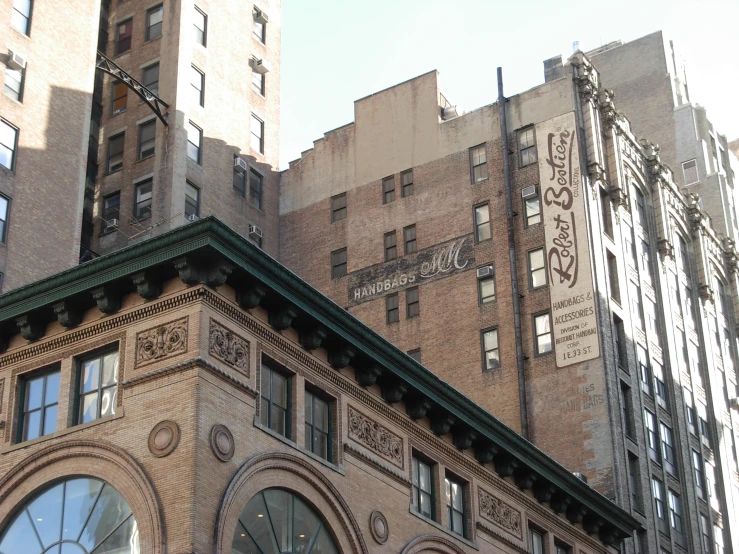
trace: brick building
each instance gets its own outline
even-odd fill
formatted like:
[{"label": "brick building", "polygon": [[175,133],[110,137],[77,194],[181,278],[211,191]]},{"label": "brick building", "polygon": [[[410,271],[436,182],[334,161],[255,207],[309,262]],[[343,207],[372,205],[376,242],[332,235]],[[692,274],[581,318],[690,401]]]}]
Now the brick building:
[{"label": "brick building", "polygon": [[443,95],[434,71],[356,101],[354,122],[325,134],[282,174],[280,259],[287,266],[454,387],[517,431],[634,515],[645,531],[627,542],[630,552],[720,552],[739,549],[735,512],[739,502],[736,448],[737,404],[735,303],[738,296],[735,247],[714,230],[698,196],[678,185],[655,147],[634,134],[587,57],[577,52],[563,67],[560,77],[505,100],[503,134],[499,102],[460,115]]},{"label": "brick building", "polygon": [[210,217],[10,292],[0,299],[0,391],[3,445],[0,451],[0,553],[9,554],[92,552],[99,554],[224,553],[410,553],[537,552],[617,554],[616,546],[640,525],[633,518],[511,430],[219,221]]}]

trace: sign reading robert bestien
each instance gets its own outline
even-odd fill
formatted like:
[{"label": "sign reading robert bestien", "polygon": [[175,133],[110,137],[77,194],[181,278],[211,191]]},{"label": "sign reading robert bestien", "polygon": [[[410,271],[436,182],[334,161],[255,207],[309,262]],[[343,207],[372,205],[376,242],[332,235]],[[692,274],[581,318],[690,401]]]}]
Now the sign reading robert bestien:
[{"label": "sign reading robert bestien", "polygon": [[421,250],[414,254],[391,261],[378,264],[354,272],[349,275],[348,297],[350,306],[373,300],[387,294],[474,268],[473,235],[467,235]]},{"label": "sign reading robert bestien", "polygon": [[585,212],[585,192],[582,185],[576,128],[574,113],[569,113],[536,125],[536,135],[546,250],[545,255],[548,274],[551,304],[552,335],[557,367],[563,367],[599,357],[599,346]]}]

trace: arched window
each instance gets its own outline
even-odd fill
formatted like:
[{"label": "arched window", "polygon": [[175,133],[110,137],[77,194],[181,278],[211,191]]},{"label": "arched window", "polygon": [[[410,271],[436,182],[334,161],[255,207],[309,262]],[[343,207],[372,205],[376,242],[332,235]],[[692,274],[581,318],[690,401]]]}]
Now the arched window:
[{"label": "arched window", "polygon": [[120,493],[107,483],[94,478],[71,478],[50,486],[26,504],[12,522],[3,532],[0,541],[0,554],[140,554],[137,524],[129,506]]},{"label": "arched window", "polygon": [[296,495],[282,489],[267,489],[257,494],[249,501],[239,517],[232,544],[232,554],[338,554],[338,550],[327,528],[318,514]]}]

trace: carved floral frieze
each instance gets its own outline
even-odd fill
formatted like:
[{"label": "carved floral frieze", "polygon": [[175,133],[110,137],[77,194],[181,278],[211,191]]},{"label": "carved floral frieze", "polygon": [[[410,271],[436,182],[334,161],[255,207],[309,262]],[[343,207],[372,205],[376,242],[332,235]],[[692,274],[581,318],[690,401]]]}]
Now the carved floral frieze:
[{"label": "carved floral frieze", "polygon": [[158,361],[162,359],[187,352],[188,338],[188,318],[184,317],[157,327],[136,333],[136,344],[135,367],[141,367]]},{"label": "carved floral frieze", "polygon": [[522,538],[522,532],[521,513],[497,497],[478,487],[479,512],[482,517],[511,533],[519,538]]},{"label": "carved floral frieze", "polygon": [[404,469],[404,454],[403,439],[375,421],[349,406],[348,411],[348,432],[349,438],[400,468]]},{"label": "carved floral frieze", "polygon": [[249,345],[248,341],[212,319],[210,319],[209,334],[209,354],[248,377],[250,377],[249,356]]}]

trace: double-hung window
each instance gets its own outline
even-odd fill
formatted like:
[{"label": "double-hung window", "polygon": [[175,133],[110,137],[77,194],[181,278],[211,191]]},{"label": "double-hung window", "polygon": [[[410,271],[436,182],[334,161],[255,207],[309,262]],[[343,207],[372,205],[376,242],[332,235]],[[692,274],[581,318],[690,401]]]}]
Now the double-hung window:
[{"label": "double-hung window", "polygon": [[249,201],[251,205],[258,209],[262,209],[263,180],[263,176],[253,169],[250,169],[249,176]]},{"label": "double-hung window", "polygon": [[116,192],[104,198],[103,202],[102,227],[103,233],[113,231],[117,228],[119,223],[120,193]]},{"label": "double-hung window", "polygon": [[449,529],[458,535],[465,536],[465,509],[464,486],[459,480],[451,476],[446,476],[445,481],[446,497],[446,501],[448,513]]},{"label": "double-hung window", "polygon": [[645,425],[647,437],[647,444],[650,458],[656,462],[661,462],[660,449],[657,427],[657,420],[655,415],[650,411],[645,409]]},{"label": "double-hung window", "polygon": [[124,132],[110,138],[108,142],[108,173],[112,173],[121,170],[123,167],[124,144],[125,136]]},{"label": "double-hung window", "polygon": [[473,184],[488,179],[488,174],[485,145],[483,144],[478,146],[471,148],[469,152],[470,156],[471,174],[471,179]]},{"label": "double-hung window", "polygon": [[396,231],[392,231],[384,234],[384,261],[390,261],[397,258]]},{"label": "double-hung window", "polygon": [[187,157],[196,163],[200,164],[202,157],[201,149],[202,135],[202,129],[196,126],[190,121],[186,125],[188,145],[187,146]]},{"label": "double-hung window", "polygon": [[665,491],[663,482],[658,479],[653,477],[652,480],[652,490],[655,503],[656,517],[657,515],[660,530],[667,531],[667,523],[665,507]]},{"label": "double-hung window", "polygon": [[550,314],[548,312],[542,314],[534,315],[533,318],[535,334],[535,351],[536,355],[540,355],[552,352],[552,338]]},{"label": "double-hung window", "polygon": [[264,121],[253,114],[251,116],[251,148],[255,151],[264,154]]},{"label": "double-hung window", "polygon": [[132,33],[132,29],[133,21],[131,19],[117,24],[116,33],[115,54],[119,55],[129,51],[131,49]]},{"label": "double-hung window", "polygon": [[25,35],[30,35],[30,29],[32,6],[32,0],[13,0],[13,3],[11,15],[11,26]]},{"label": "double-hung window", "polygon": [[195,66],[191,66],[190,79],[192,98],[193,103],[200,106],[204,106],[204,81],[205,77],[204,73],[197,69]]},{"label": "double-hung window", "polygon": [[492,265],[488,265],[477,269],[478,279],[478,296],[480,304],[485,304],[494,301],[496,297],[494,266]]},{"label": "double-hung window", "polygon": [[483,353],[483,368],[487,370],[492,369],[496,369],[500,367],[500,354],[497,329],[489,329],[481,332],[481,338]]},{"label": "double-hung window", "polygon": [[534,289],[543,286],[547,284],[547,276],[545,264],[545,256],[543,247],[528,252],[529,280],[529,285],[530,289]]},{"label": "double-hung window", "polygon": [[23,88],[25,73],[25,68],[18,69],[14,69],[6,65],[5,72],[5,76],[3,88],[3,92],[13,99],[21,103],[23,99]]},{"label": "double-hung window", "polygon": [[682,163],[682,167],[684,176],[684,184],[687,186],[697,183],[699,179],[698,171],[696,161],[697,160],[693,159]]},{"label": "double-hung window", "polygon": [[332,454],[331,433],[331,404],[321,397],[306,389],[305,394],[305,448],[314,454],[327,461],[331,461]]},{"label": "double-hung window", "polygon": [[159,63],[155,63],[146,67],[142,71],[142,83],[149,91],[158,96],[159,92],[158,90],[159,82]]},{"label": "double-hung window", "polygon": [[261,43],[266,44],[266,19],[260,9],[254,8],[253,13],[253,34]]},{"label": "double-hung window", "polygon": [[386,319],[387,323],[394,323],[399,322],[399,302],[398,293],[394,293],[386,296]]},{"label": "double-hung window", "polygon": [[677,535],[684,535],[683,514],[681,503],[679,496],[669,489],[668,490],[668,497],[670,512],[670,524]]},{"label": "double-hung window", "polygon": [[127,102],[128,88],[122,81],[116,81],[113,83],[112,92],[113,96],[112,101],[112,114],[114,115],[126,111],[127,107]]},{"label": "double-hung window", "polygon": [[702,456],[697,450],[691,450],[691,458],[696,489],[697,494],[699,498],[705,499],[705,486],[704,465]]},{"label": "double-hung window", "polygon": [[525,220],[525,226],[528,227],[537,224],[541,222],[541,203],[539,194],[539,190],[537,186],[531,186],[523,189],[522,192],[522,199],[524,204]]},{"label": "double-hung window", "polygon": [[406,317],[409,319],[420,315],[420,311],[419,292],[418,287],[413,287],[406,290],[406,303],[407,313]]},{"label": "double-hung window", "polygon": [[670,473],[674,475],[676,474],[676,458],[673,434],[671,428],[660,422],[660,431],[662,451],[663,460],[666,470]]},{"label": "double-hung window", "polygon": [[116,349],[80,359],[78,374],[79,386],[78,391],[79,397],[77,423],[81,424],[98,419],[102,417],[115,414],[117,399],[119,353]]},{"label": "double-hung window", "polygon": [[195,42],[205,47],[207,40],[207,15],[198,8],[195,6],[194,23]]},{"label": "double-hung window", "polygon": [[236,167],[236,156],[234,156],[233,183],[233,189],[240,197],[245,197],[246,191],[246,184],[247,174],[245,170],[240,167]]},{"label": "double-hung window", "polygon": [[647,223],[645,200],[645,198],[641,191],[635,186],[637,185],[632,185],[631,188],[632,194],[634,198],[635,212],[635,220],[637,224],[646,229]]},{"label": "double-hung window", "polygon": [[536,163],[537,159],[534,128],[530,127],[518,132],[518,142],[520,161],[520,167],[524,167]]},{"label": "double-hung window", "polygon": [[160,5],[148,10],[147,14],[146,42],[160,37],[162,36],[163,5]]},{"label": "double-hung window", "polygon": [[186,182],[185,187],[185,217],[190,220],[195,220],[199,217],[200,197],[200,190],[189,182]]},{"label": "double-hung window", "polygon": [[347,214],[346,193],[342,193],[331,198],[331,223],[342,220],[347,218]]},{"label": "double-hung window", "polygon": [[263,96],[264,96],[265,92],[266,75],[257,71],[252,70],[252,86],[253,90]]},{"label": "double-hung window", "polygon": [[529,532],[530,554],[546,554],[545,544],[545,534],[539,530],[529,527]]},{"label": "double-hung window", "polygon": [[15,156],[17,148],[18,138],[18,129],[12,126],[4,120],[0,119],[0,165],[12,171],[14,168]]},{"label": "double-hung window", "polygon": [[414,225],[403,228],[404,242],[404,254],[406,255],[414,253],[417,251],[416,232],[416,226]]},{"label": "double-hung window", "polygon": [[22,400],[21,405],[21,421],[19,437],[19,441],[28,441],[52,433],[56,431],[60,378],[60,371],[56,369],[51,371],[34,372],[21,381]]},{"label": "double-hung window", "polygon": [[414,194],[413,174],[413,170],[409,169],[401,173],[401,197],[403,198],[411,196]]},{"label": "double-hung window", "polygon": [[154,156],[155,152],[156,130],[156,120],[153,119],[140,125],[139,124],[138,151],[138,159],[141,160]]},{"label": "double-hung window", "polygon": [[387,204],[393,202],[395,199],[395,183],[394,176],[383,178],[382,182],[383,200],[383,204]]},{"label": "double-hung window", "polygon": [[261,396],[260,417],[262,425],[281,435],[289,438],[290,412],[290,382],[288,378],[269,366],[263,364],[261,371]]},{"label": "double-hung window", "polygon": [[474,208],[475,239],[478,243],[492,238],[492,231],[490,219],[490,213],[489,204],[485,203]]},{"label": "double-hung window", "polygon": [[338,278],[346,275],[347,271],[347,248],[342,248],[331,253],[331,278]]},{"label": "double-hung window", "polygon": [[663,366],[659,363],[653,360],[652,368],[655,396],[657,403],[665,409],[668,409],[668,400]]},{"label": "double-hung window", "polygon": [[432,520],[434,516],[434,498],[433,475],[432,466],[414,455],[412,459],[412,490],[413,494],[412,503],[417,512]]},{"label": "double-hung window", "polygon": [[151,216],[152,192],[153,179],[148,179],[137,184],[135,188],[134,218],[139,221],[147,219]]}]

